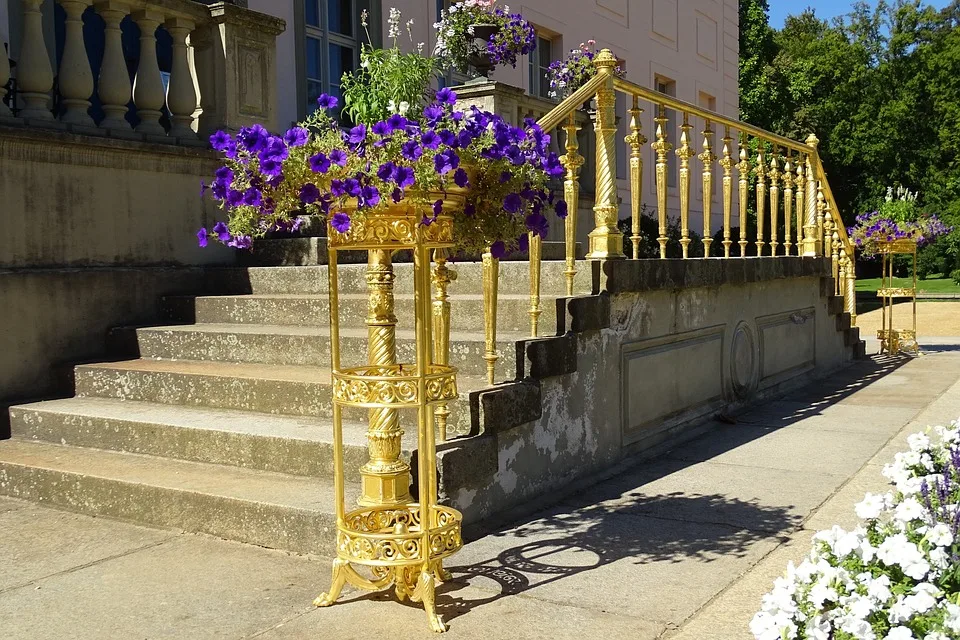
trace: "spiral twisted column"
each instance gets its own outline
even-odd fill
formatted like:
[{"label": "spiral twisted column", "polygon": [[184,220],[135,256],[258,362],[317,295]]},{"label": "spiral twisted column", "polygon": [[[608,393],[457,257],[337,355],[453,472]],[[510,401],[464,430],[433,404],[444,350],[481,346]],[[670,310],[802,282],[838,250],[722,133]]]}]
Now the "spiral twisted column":
[{"label": "spiral twisted column", "polygon": [[822,255],[822,234],[818,220],[817,194],[818,190],[818,182],[813,171],[812,154],[816,152],[818,141],[815,135],[810,134],[805,142],[814,149],[806,160],[806,172],[805,217],[803,230],[804,234],[804,248],[803,255],[813,257]]},{"label": "spiral twisted column", "polygon": [[615,134],[617,130],[615,119],[615,93],[613,85],[614,70],[618,62],[610,50],[604,48],[596,57],[594,61],[597,71],[606,81],[597,92],[597,112],[595,124],[596,140],[596,202],[594,207],[595,221],[595,229],[589,233],[590,252],[586,255],[589,260],[626,258],[623,252],[623,237],[617,226],[619,208],[617,202]]},{"label": "spiral twisted column", "polygon": [[[360,468],[362,492],[358,502],[362,506],[407,504],[413,501],[409,492],[410,466],[400,458],[403,431],[399,425],[398,410],[387,408],[370,409],[367,435],[370,460]],[[389,250],[369,250],[368,255],[368,265],[366,277],[368,293],[368,314],[366,320],[368,328],[368,363],[374,365],[396,365],[396,329],[397,319],[394,312],[394,273]]]}]

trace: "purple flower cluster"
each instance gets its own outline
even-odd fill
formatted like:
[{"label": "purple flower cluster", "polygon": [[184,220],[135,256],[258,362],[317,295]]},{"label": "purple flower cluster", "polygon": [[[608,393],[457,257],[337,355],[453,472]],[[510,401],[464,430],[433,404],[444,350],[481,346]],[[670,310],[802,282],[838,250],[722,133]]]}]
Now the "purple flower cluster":
[{"label": "purple flower cluster", "polygon": [[[593,40],[589,40],[585,43],[581,43],[580,47],[571,50],[566,59],[552,61],[548,68],[547,78],[551,89],[549,93],[550,97],[558,98],[567,96],[571,94],[596,75],[597,71],[593,61],[597,53],[593,46],[597,43]],[[620,78],[626,74],[621,67],[616,66],[613,73]]]},{"label": "purple flower cluster", "polygon": [[[238,248],[249,248],[252,238],[272,230],[292,228],[297,215],[304,212],[325,215],[334,229],[342,233],[350,230],[354,210],[360,215],[410,197],[424,204],[423,224],[430,224],[442,213],[444,200],[426,196],[454,189],[468,189],[466,206],[454,221],[462,219],[463,244],[473,249],[482,246],[506,247],[522,243],[530,232],[545,238],[549,225],[546,213],[551,206],[561,218],[567,214],[567,205],[546,187],[547,180],[564,175],[558,156],[549,151],[550,136],[530,119],[521,126],[512,125],[499,116],[474,107],[455,112],[456,93],[442,88],[423,112],[423,120],[411,120],[397,113],[369,126],[360,123],[345,131],[323,113],[277,137],[259,125],[242,128],[235,137],[220,131],[211,136],[211,144],[226,157],[210,187],[211,195],[231,214],[229,226],[219,222],[212,232],[220,242]],[[317,101],[322,109],[335,108],[337,99],[324,95]],[[205,228],[197,233],[199,244],[206,246],[209,234]]]},{"label": "purple flower cluster", "polygon": [[508,64],[515,68],[517,64],[519,56],[531,53],[536,49],[536,33],[534,27],[519,14],[508,14],[503,7],[495,7],[493,14],[501,24],[501,28],[491,36],[487,44],[487,50],[494,65],[503,65]]},{"label": "purple flower cluster", "polygon": [[938,237],[951,232],[952,228],[944,224],[938,217],[934,215],[910,222],[898,222],[887,217],[878,211],[874,211],[856,216],[856,225],[848,228],[847,232],[857,247],[862,248],[871,253],[876,243],[904,240],[916,241],[919,247],[931,242]]}]

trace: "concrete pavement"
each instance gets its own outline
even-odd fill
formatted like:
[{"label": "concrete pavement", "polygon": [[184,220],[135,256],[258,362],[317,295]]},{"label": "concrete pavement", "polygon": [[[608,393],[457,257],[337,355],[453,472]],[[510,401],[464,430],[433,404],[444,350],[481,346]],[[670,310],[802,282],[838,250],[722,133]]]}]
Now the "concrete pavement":
[{"label": "concrete pavement", "polygon": [[[448,638],[623,638],[748,639],[747,623],[788,560],[803,556],[815,529],[853,522],[853,505],[868,491],[885,487],[878,469],[905,445],[905,437],[929,424],[943,423],[960,415],[960,350],[935,347],[918,359],[877,359],[858,363],[837,375],[739,416],[736,424],[717,424],[711,432],[654,459],[624,465],[617,476],[579,489],[547,509],[471,542],[449,562],[455,580],[443,585],[436,603],[450,627]],[[328,609],[314,610],[310,601],[329,584],[329,559],[301,556],[190,534],[147,528],[48,509],[5,498],[0,501],[0,625],[5,637],[21,639],[239,638],[332,640],[433,637],[421,610],[384,594],[345,593],[342,602]]]}]

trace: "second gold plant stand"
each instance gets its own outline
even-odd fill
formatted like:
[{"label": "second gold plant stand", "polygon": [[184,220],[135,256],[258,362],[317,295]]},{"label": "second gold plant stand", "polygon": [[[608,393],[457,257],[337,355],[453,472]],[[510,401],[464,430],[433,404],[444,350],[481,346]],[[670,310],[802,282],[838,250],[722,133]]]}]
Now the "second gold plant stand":
[{"label": "second gold plant stand", "polygon": [[[916,303],[917,281],[917,244],[915,240],[897,240],[877,243],[882,259],[882,273],[881,286],[876,293],[882,301],[881,329],[876,333],[880,344],[880,353],[894,355],[902,352],[919,353],[919,346],[917,340],[917,308]],[[913,275],[912,287],[894,287],[894,255],[913,255],[912,271]],[[912,324],[910,329],[894,329],[893,311],[896,300],[910,298],[912,305]]]},{"label": "second gold plant stand", "polygon": [[[438,583],[450,578],[441,562],[462,547],[462,515],[457,510],[438,504],[437,494],[435,413],[457,399],[456,369],[446,364],[443,341],[434,343],[432,332],[431,270],[430,250],[438,251],[438,255],[453,247],[453,218],[448,212],[463,204],[460,196],[448,193],[444,198],[444,212],[428,225],[421,224],[422,208],[404,200],[383,212],[355,218],[351,228],[344,234],[328,228],[330,321],[333,397],[334,480],[337,528],[331,588],[313,602],[318,606],[332,606],[346,583],[365,590],[379,590],[394,587],[397,597],[423,603],[432,631],[443,632],[447,628],[435,610],[435,590]],[[340,352],[337,253],[342,250],[413,251],[414,271],[416,358],[415,363],[340,367]],[[416,410],[418,418],[418,502],[409,504],[375,504],[347,510],[345,505],[342,417],[344,407],[365,409]]]}]

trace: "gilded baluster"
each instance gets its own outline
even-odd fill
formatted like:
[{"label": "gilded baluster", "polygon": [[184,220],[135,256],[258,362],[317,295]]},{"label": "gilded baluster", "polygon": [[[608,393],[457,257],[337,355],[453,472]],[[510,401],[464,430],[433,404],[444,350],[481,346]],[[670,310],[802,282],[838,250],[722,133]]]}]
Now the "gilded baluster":
[{"label": "gilded baluster", "polygon": [[568,297],[574,295],[574,283],[577,272],[576,265],[577,228],[579,193],[579,172],[585,160],[578,152],[579,145],[577,136],[580,126],[576,124],[575,114],[570,114],[568,122],[564,127],[566,134],[566,154],[560,157],[560,161],[566,172],[564,184],[564,199],[567,203],[568,213],[564,221],[565,231],[565,243],[566,269],[564,273],[566,280],[566,289]]},{"label": "gilded baluster", "polygon": [[703,133],[703,151],[698,157],[703,165],[702,177],[703,201],[703,233],[704,257],[710,257],[710,248],[713,240],[711,222],[713,187],[713,167],[716,157],[712,150],[714,133],[711,128],[711,123],[707,119]]},{"label": "gilded baluster", "polygon": [[805,200],[806,181],[805,176],[806,156],[799,154],[796,169],[796,191],[795,195],[796,201],[796,221],[797,251],[798,255],[803,255],[804,251],[803,236],[803,231],[805,211]]},{"label": "gilded baluster", "polygon": [[846,264],[846,253],[842,246],[838,246],[837,261],[837,282],[835,288],[835,294],[845,296],[846,272],[847,265]]},{"label": "gilded baluster", "polygon": [[[400,427],[398,410],[390,408],[369,409],[369,423],[367,435],[370,460],[361,467],[362,491],[358,503],[362,505],[401,504],[413,502],[409,492],[410,468],[401,458],[401,442],[403,431]],[[389,250],[369,250],[366,279],[368,291],[368,312],[366,322],[368,329],[368,362],[372,365],[396,365],[396,322],[394,299],[394,272]]]},{"label": "gilded baluster", "polygon": [[822,256],[822,232],[818,220],[817,195],[818,182],[814,173],[812,158],[812,154],[816,152],[817,138],[811,133],[806,140],[807,144],[814,149],[807,157],[806,164],[806,192],[805,196],[806,206],[804,226],[804,256]]},{"label": "gilded baluster", "polygon": [[842,294],[841,288],[843,285],[839,278],[839,256],[840,244],[839,235],[835,222],[832,226],[831,241],[831,263],[833,276],[835,281],[835,285],[837,289],[836,294]]},{"label": "gilded baluster", "polygon": [[[851,326],[856,326],[857,317],[856,302],[856,287],[855,256],[852,244],[846,259],[845,296],[845,302],[846,312],[850,315],[851,321]],[[914,332],[917,327],[914,326]]]},{"label": "gilded baluster", "polygon": [[617,226],[619,209],[616,176],[616,134],[617,130],[615,109],[616,97],[614,86],[614,70],[617,65],[617,60],[609,49],[602,49],[593,60],[598,76],[604,78],[604,83],[597,91],[596,97],[597,105],[595,124],[596,144],[596,200],[594,208],[595,227],[588,236],[590,249],[587,257],[592,260],[625,258],[622,248],[623,242],[623,235]]},{"label": "gilded baluster", "polygon": [[[441,365],[447,365],[449,361],[450,329],[450,320],[451,306],[449,301],[448,288],[449,284],[457,279],[457,273],[447,266],[447,251],[442,249],[435,249],[434,254],[435,266],[432,277],[435,288],[435,294],[432,307],[433,315],[433,355],[432,362]],[[435,416],[437,429],[441,441],[446,441],[448,420],[450,413],[449,406],[445,403],[436,405]]]},{"label": "gilded baluster", "polygon": [[746,257],[746,251],[748,243],[747,236],[748,181],[749,182],[750,165],[746,145],[746,135],[741,133],[740,148],[740,161],[737,166],[739,177],[739,238],[738,243],[740,247],[740,257]]},{"label": "gilded baluster", "polygon": [[823,249],[822,255],[829,256],[830,248],[825,226],[826,202],[823,190],[823,182],[819,179],[817,182],[817,208],[816,206],[817,215],[816,219],[817,223],[817,239]]},{"label": "gilded baluster", "polygon": [[784,186],[784,221],[785,225],[784,242],[784,255],[791,255],[793,246],[792,237],[793,194],[793,186],[794,182],[793,171],[793,167],[791,161],[791,153],[788,149],[787,153],[783,176]]},{"label": "gilded baluster", "polygon": [[729,126],[726,126],[724,134],[722,156],[719,163],[723,171],[723,237],[724,257],[729,258],[731,245],[732,245],[731,234],[732,196],[732,170],[734,166],[734,162],[731,153],[731,145],[732,141]]},{"label": "gilded baluster", "polygon": [[766,183],[766,169],[763,146],[764,142],[759,139],[756,166],[756,211],[757,233],[756,248],[757,246],[757,256],[761,256],[763,252],[763,248],[765,244],[765,219]]},{"label": "gilded baluster", "polygon": [[665,259],[667,255],[667,207],[668,185],[667,174],[668,168],[667,155],[673,146],[667,141],[666,127],[669,122],[665,116],[665,109],[663,105],[659,105],[659,116],[654,120],[657,124],[656,133],[656,140],[652,143],[652,147],[656,154],[656,163],[655,167],[659,230],[658,242],[660,246],[660,259]]},{"label": "gilded baluster", "polygon": [[542,312],[540,307],[541,299],[540,290],[542,259],[542,241],[540,236],[536,233],[530,232],[528,235],[530,282],[530,307],[529,312],[531,327],[531,337],[538,338],[538,324],[539,318]]},{"label": "gilded baluster", "polygon": [[681,227],[681,239],[682,255],[684,259],[688,258],[690,241],[689,232],[690,179],[690,173],[689,160],[696,154],[690,143],[690,132],[692,127],[689,123],[688,113],[684,113],[681,129],[680,146],[675,152],[679,159],[679,192]]},{"label": "gilded baluster", "polygon": [[492,385],[495,381],[495,366],[499,357],[496,347],[498,290],[499,274],[499,259],[494,257],[489,250],[482,255],[484,315],[485,349],[484,358],[486,362],[488,383]]},{"label": "gilded baluster", "polygon": [[630,127],[631,133],[625,137],[625,141],[630,147],[631,211],[632,233],[630,238],[633,250],[633,259],[639,259],[639,248],[641,239],[640,230],[640,224],[642,193],[642,177],[643,171],[642,146],[647,142],[647,138],[641,133],[642,126],[640,118],[643,110],[639,108],[639,97],[635,95],[633,99],[633,107],[629,110],[630,118]]},{"label": "gilded baluster", "polygon": [[771,256],[775,256],[777,252],[778,242],[779,206],[779,181],[781,174],[777,158],[776,147],[774,147],[769,169],[767,175],[770,180],[769,188],[770,208],[770,242]]}]

